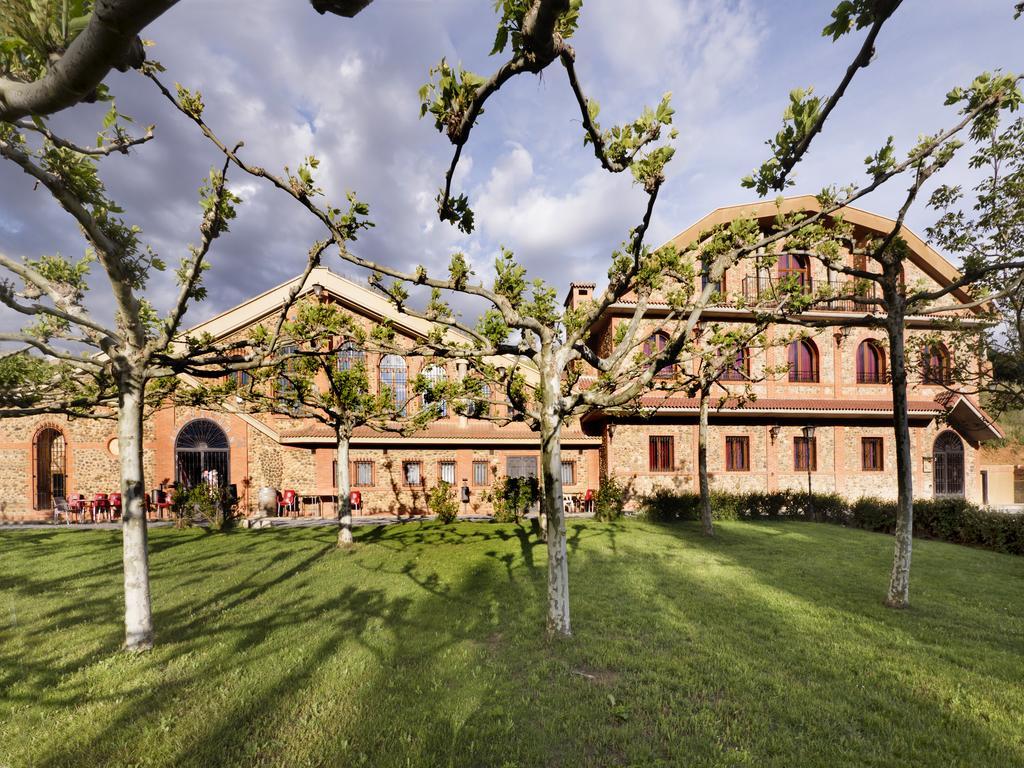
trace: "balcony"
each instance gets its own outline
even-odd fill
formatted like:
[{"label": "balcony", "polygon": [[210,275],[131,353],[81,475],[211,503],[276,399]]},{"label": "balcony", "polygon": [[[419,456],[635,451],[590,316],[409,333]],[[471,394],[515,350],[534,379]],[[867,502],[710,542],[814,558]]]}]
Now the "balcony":
[{"label": "balcony", "polygon": [[[866,299],[880,298],[878,287],[874,282],[860,280],[843,282],[831,281],[827,283],[830,293],[843,298],[824,298],[813,307],[814,310],[823,310],[849,312],[874,312],[879,305],[859,302],[853,297],[862,297]],[[784,294],[779,288],[780,278],[766,275],[744,277],[741,282],[743,300],[745,304],[750,305],[778,301]],[[804,285],[804,293],[812,293],[815,289],[815,283],[809,279]]]},{"label": "balcony", "polygon": [[877,284],[872,281],[864,280],[853,280],[844,282],[829,282],[829,287],[832,294],[843,297],[844,298],[828,299],[824,301],[823,308],[835,311],[856,312],[864,312],[873,313],[879,309],[881,305],[870,303],[864,303],[857,301],[854,297],[869,299],[880,298]]},{"label": "balcony", "polygon": [[[742,286],[743,298],[747,304],[753,304],[776,301],[785,294],[778,289],[780,280],[768,275],[743,277]],[[803,287],[805,293],[809,293],[813,290],[812,283],[809,279]]]}]

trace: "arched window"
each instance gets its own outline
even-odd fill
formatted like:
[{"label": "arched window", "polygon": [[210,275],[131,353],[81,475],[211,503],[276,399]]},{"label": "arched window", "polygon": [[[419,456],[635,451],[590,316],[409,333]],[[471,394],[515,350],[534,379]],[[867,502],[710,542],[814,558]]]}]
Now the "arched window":
[{"label": "arched window", "polygon": [[724,293],[725,275],[723,274],[721,279],[715,281],[711,280],[709,273],[711,265],[706,263],[702,265],[701,276],[701,291],[709,285],[713,285],[713,291],[721,297]]},{"label": "arched window", "polygon": [[860,343],[857,352],[856,368],[857,382],[864,384],[873,384],[884,383],[886,379],[884,352],[876,340],[869,339]]},{"label": "arched window", "polygon": [[951,357],[945,346],[940,343],[936,343],[922,351],[922,382],[933,384],[947,384],[951,382]]},{"label": "arched window", "polygon": [[400,415],[405,415],[406,411],[407,389],[407,368],[403,359],[397,355],[386,355],[380,360],[379,373],[379,381],[382,392],[385,389],[390,392],[393,406],[399,409]]},{"label": "arched window", "polygon": [[[664,350],[668,343],[669,339],[668,335],[661,331],[657,331],[648,338],[644,343],[643,351],[646,358],[653,357]],[[675,373],[675,366],[672,364],[667,364],[658,369],[655,376],[660,377],[672,377]]]},{"label": "arched window", "polygon": [[[275,386],[276,399],[282,408],[293,409],[298,407],[298,393],[290,375],[295,371],[296,359],[292,358],[284,362],[284,371],[277,378]],[[280,353],[282,357],[296,354],[299,348],[294,345],[281,346]]]},{"label": "arched window", "polygon": [[61,431],[52,427],[41,429],[34,440],[35,454],[35,490],[34,509],[48,509],[52,507],[54,498],[67,496],[66,451],[66,441]]},{"label": "arched window", "polygon": [[434,364],[428,366],[424,369],[422,374],[431,389],[423,393],[423,401],[425,405],[430,405],[436,402],[438,407],[438,412],[441,417],[447,416],[447,403],[443,398],[435,396],[431,390],[435,387],[441,385],[447,381],[447,375],[445,369],[439,365]]},{"label": "arched window", "polygon": [[358,365],[362,365],[365,359],[365,355],[362,349],[353,341],[346,341],[338,348],[337,355],[337,369],[340,371],[347,371]]},{"label": "arched window", "polygon": [[479,393],[474,397],[467,400],[465,412],[467,416],[472,417],[479,415],[485,417],[491,415],[491,391],[488,384],[482,383],[480,386]]},{"label": "arched window", "polygon": [[811,275],[808,260],[804,257],[788,253],[784,253],[779,255],[778,266],[778,270],[780,281],[789,278],[794,278],[798,285],[803,286],[805,291],[810,291],[811,287]]},{"label": "arched window", "polygon": [[175,442],[175,480],[186,487],[193,487],[205,482],[209,482],[210,472],[215,471],[217,484],[225,487],[228,483],[229,460],[230,446],[226,433],[217,423],[209,419],[196,419],[185,425],[179,432]]},{"label": "arched window", "polygon": [[819,382],[819,376],[818,353],[816,347],[812,341],[804,339],[795,341],[790,344],[788,353],[789,371],[789,382]]},{"label": "arched window", "polygon": [[750,355],[749,348],[744,347],[736,351],[731,365],[724,370],[721,379],[727,381],[744,381],[748,379],[750,374]]}]

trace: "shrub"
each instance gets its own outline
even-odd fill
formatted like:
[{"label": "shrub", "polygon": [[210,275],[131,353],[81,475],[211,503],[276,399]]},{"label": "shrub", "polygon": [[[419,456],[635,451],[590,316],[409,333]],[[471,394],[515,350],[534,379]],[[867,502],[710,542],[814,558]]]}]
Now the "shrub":
[{"label": "shrub", "polygon": [[172,502],[171,511],[175,518],[175,526],[181,528],[189,527],[196,523],[205,522],[212,531],[225,531],[234,525],[237,510],[226,488],[204,485],[196,486],[190,489],[180,490],[176,493]]},{"label": "shrub", "polygon": [[539,500],[539,484],[537,478],[531,477],[504,477],[495,481],[489,495],[494,511],[494,519],[498,522],[516,522]]},{"label": "shrub", "polygon": [[887,501],[872,497],[861,497],[851,506],[850,526],[876,532],[893,533],[895,529],[897,505],[895,501]]},{"label": "shrub", "polygon": [[601,480],[596,496],[594,506],[594,520],[605,521],[616,520],[622,516],[624,507],[625,489],[612,475]]},{"label": "shrub", "polygon": [[[811,520],[859,528],[869,531],[892,534],[896,528],[897,502],[864,496],[852,503],[837,494],[813,494],[813,514],[806,493],[788,491],[736,493],[716,492],[711,493],[713,517],[717,520],[746,519],[786,519]],[[1024,556],[1024,515],[1012,515],[982,509],[962,498],[916,499],[914,505],[914,537],[930,538]],[[658,489],[640,499],[641,514],[649,520],[659,522],[700,519],[700,499],[697,493]]]},{"label": "shrub", "polygon": [[456,519],[458,511],[458,503],[452,485],[445,481],[441,481],[428,492],[427,501],[428,507],[441,523],[448,524]]}]

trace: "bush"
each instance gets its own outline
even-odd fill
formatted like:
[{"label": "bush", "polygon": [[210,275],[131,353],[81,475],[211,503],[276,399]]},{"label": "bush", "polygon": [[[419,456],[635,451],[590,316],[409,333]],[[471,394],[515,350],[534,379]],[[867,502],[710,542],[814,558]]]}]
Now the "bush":
[{"label": "bush", "polygon": [[887,501],[872,497],[861,497],[852,505],[850,515],[850,526],[876,532],[893,533],[895,530],[897,505],[895,501]]},{"label": "bush", "polygon": [[623,514],[625,494],[625,488],[612,476],[601,480],[596,496],[594,506],[594,519],[601,521],[611,521],[620,518]]},{"label": "bush", "polygon": [[[745,493],[713,492],[711,498],[714,520],[751,519],[785,519],[808,520],[848,526],[891,535],[896,529],[897,502],[864,496],[852,503],[837,494],[814,494],[812,511],[806,494],[794,491],[758,492]],[[916,499],[914,505],[914,537],[935,539],[1024,556],[1024,515],[1012,515],[982,509],[962,498]],[[659,489],[640,499],[641,513],[646,519],[657,522],[700,519],[700,498],[698,493]]]},{"label": "bush", "polygon": [[233,526],[236,518],[236,507],[227,489],[203,484],[189,489],[179,490],[174,496],[171,508],[176,527],[185,528],[197,523],[206,523],[211,530],[224,531]]},{"label": "bush", "polygon": [[441,523],[449,524],[456,519],[458,511],[458,503],[452,485],[445,481],[441,481],[430,490],[427,497],[427,503],[428,507]]},{"label": "bush", "polygon": [[495,481],[489,495],[494,511],[494,518],[496,522],[517,522],[539,499],[539,484],[536,477],[504,477]]}]

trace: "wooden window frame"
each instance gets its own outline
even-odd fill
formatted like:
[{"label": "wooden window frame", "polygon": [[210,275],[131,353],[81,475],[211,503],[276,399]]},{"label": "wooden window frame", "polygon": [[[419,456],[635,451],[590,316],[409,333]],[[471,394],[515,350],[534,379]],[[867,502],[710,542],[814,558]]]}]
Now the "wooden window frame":
[{"label": "wooden window frame", "polygon": [[[375,471],[376,463],[373,459],[355,459],[350,462],[351,481],[350,484],[353,487],[374,487],[376,483]],[[366,484],[358,482],[358,465],[366,465],[367,463],[370,467],[370,482]]]},{"label": "wooden window frame", "polygon": [[[473,487],[489,487],[491,484],[490,480],[491,476],[491,469],[490,462],[486,460],[473,460],[472,465],[471,480]],[[478,465],[482,465],[484,469],[484,475],[485,481],[482,483],[478,483],[477,480],[476,473]]]},{"label": "wooden window frame", "polygon": [[[668,435],[650,435],[649,440],[649,471],[653,473],[675,472],[674,436]],[[657,447],[659,445],[667,445],[668,457],[666,462],[662,450]]]},{"label": "wooden window frame", "polygon": [[[741,347],[737,352],[731,365],[724,369],[721,376],[722,381],[740,382],[749,380],[750,374],[750,351],[748,347]],[[735,365],[738,359],[740,362],[740,366]]]},{"label": "wooden window frame", "polygon": [[[884,437],[861,437],[861,457],[862,471],[869,472],[883,472],[885,468],[884,443]],[[868,466],[867,457],[867,447],[869,444],[874,445],[874,454],[877,459],[877,466]]]},{"label": "wooden window frame", "polygon": [[[454,488],[458,485],[458,464],[456,460],[452,459],[446,459],[437,461],[437,476],[438,482],[449,482],[449,485]],[[451,465],[452,467],[453,476],[451,481],[445,481],[443,477],[443,467],[446,465]]]},{"label": "wooden window frame", "polygon": [[[725,457],[726,471],[735,472],[749,472],[751,467],[750,444],[750,440],[749,436],[741,435],[725,436]],[[736,466],[734,454],[731,445],[738,444],[742,446],[741,454],[743,466]]]},{"label": "wooden window frame", "polygon": [[[566,485],[573,486],[577,485],[577,479],[576,460],[561,460],[561,474],[563,487]],[[567,483],[565,481],[565,470],[566,466],[571,467],[571,482]]]},{"label": "wooden window frame", "polygon": [[[406,487],[424,487],[425,481],[423,470],[423,462],[419,460],[403,460],[402,465],[403,485]],[[406,468],[411,465],[418,465],[419,482],[409,482]]]},{"label": "wooden window frame", "polygon": [[[657,330],[650,335],[645,341],[643,347],[644,356],[649,358],[656,356],[665,349],[670,339],[669,335],[665,332],[661,330]],[[669,363],[659,368],[655,373],[655,378],[670,378],[674,376],[676,372],[676,365],[673,363]]]},{"label": "wooden window frame", "polygon": [[808,466],[802,462],[803,454],[801,451],[801,447],[805,442],[809,442],[809,460],[810,466],[809,471],[813,472],[817,472],[817,462],[816,437],[809,440],[802,436],[795,436],[793,439],[793,463],[794,471],[807,472]]},{"label": "wooden window frame", "polygon": [[[787,349],[787,361],[789,366],[788,379],[790,383],[821,383],[820,366],[820,354],[816,344],[808,339],[797,339],[792,342]],[[800,356],[799,350],[802,346],[806,346],[810,361],[810,371],[804,371],[797,366]],[[798,350],[795,356],[793,350]]]}]

